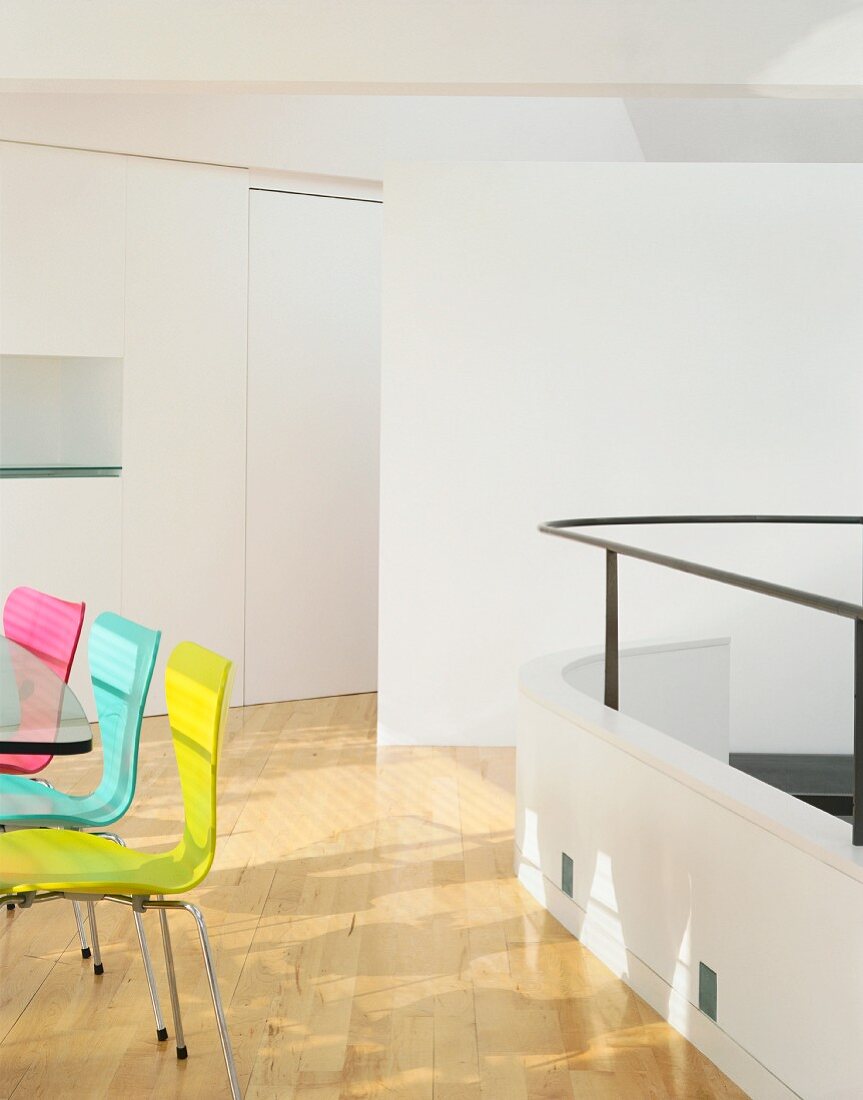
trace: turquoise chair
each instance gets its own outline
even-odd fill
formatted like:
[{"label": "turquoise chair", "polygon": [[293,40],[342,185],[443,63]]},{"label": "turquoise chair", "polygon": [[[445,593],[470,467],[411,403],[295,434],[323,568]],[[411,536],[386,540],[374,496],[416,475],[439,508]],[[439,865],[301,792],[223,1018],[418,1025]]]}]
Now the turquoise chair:
[{"label": "turquoise chair", "polygon": [[117,821],[127,812],[134,795],[137,777],[138,752],[143,711],[159,646],[160,632],[147,629],[114,613],[102,613],[93,623],[88,644],[88,659],[102,742],[103,770],[99,785],[93,792],[83,795],[67,794],[21,775],[0,775],[0,822],[8,826],[23,827],[51,826],[78,829],[104,829]]},{"label": "turquoise chair", "polygon": [[[135,792],[142,718],[160,641],[160,632],[148,629],[111,612],[100,614],[93,623],[88,642],[88,659],[101,736],[103,759],[102,777],[94,792],[82,795],[69,794],[22,775],[0,774],[0,825],[7,831],[29,828],[58,828],[72,830],[93,830],[121,845],[118,835],[104,831],[127,812]],[[140,917],[136,923],[160,1040],[168,1037],[162,1018]],[[87,902],[95,973],[104,973],[93,904]],[[78,901],[73,904],[84,958],[91,956]]]}]

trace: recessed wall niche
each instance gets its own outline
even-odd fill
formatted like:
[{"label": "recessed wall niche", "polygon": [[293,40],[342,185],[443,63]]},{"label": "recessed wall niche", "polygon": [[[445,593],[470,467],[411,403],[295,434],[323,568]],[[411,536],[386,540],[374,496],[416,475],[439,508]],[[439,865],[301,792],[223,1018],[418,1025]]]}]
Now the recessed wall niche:
[{"label": "recessed wall niche", "polygon": [[18,356],[0,355],[0,476],[118,476],[121,468],[122,389],[122,359]]}]

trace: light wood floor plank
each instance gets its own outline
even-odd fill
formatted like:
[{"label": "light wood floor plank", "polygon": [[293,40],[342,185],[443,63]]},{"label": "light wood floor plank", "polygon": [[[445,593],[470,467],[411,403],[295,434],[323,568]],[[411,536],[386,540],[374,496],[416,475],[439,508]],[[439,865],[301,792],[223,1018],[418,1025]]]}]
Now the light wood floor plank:
[{"label": "light wood floor plank", "polygon": [[[194,896],[207,918],[241,1079],[248,1100],[558,1100],[701,1097],[739,1100],[744,1094],[609,972],[525,893],[512,875],[514,753],[507,749],[375,748],[375,696],[367,695],[263,705],[232,711],[222,759],[218,853],[212,874]],[[106,973],[99,979],[81,958],[69,905],[47,905],[0,918],[0,1100],[121,1097],[125,1100],[213,1100],[229,1095],[193,923],[181,914],[170,914],[190,1059],[178,1064],[172,1043],[157,1045],[133,926],[127,909],[101,902],[98,909]],[[165,718],[145,721],[138,798],[119,830],[130,844],[161,851],[175,843],[182,827],[180,791]],[[101,762],[97,754],[53,763],[46,776],[59,786],[82,793],[93,786]],[[173,1032],[155,913],[145,917],[169,1028]]]}]

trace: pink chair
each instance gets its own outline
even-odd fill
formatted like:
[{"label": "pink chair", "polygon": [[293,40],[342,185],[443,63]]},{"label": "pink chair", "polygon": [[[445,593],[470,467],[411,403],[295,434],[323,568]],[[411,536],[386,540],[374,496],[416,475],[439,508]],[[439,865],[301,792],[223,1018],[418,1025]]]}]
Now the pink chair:
[{"label": "pink chair", "polygon": [[[27,587],[18,587],[9,593],[3,611],[3,633],[7,638],[33,653],[54,671],[63,681],[67,683],[80,636],[85,612],[85,604],[68,602]],[[0,774],[15,774],[32,775],[44,769],[53,759],[52,755],[0,755]],[[22,725],[28,723],[28,717],[23,711],[26,701],[22,702]]]}]

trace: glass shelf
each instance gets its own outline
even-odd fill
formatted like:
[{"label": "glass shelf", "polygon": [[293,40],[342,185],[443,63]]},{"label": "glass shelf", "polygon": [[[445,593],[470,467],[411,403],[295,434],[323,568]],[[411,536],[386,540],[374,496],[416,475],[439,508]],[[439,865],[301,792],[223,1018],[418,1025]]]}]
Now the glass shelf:
[{"label": "glass shelf", "polygon": [[19,478],[75,478],[120,477],[123,468],[119,466],[75,466],[59,465],[8,465],[0,466],[0,479]]}]

